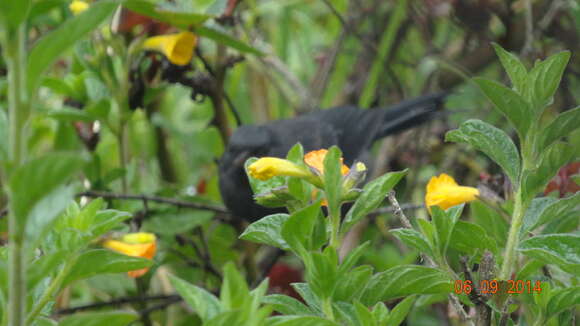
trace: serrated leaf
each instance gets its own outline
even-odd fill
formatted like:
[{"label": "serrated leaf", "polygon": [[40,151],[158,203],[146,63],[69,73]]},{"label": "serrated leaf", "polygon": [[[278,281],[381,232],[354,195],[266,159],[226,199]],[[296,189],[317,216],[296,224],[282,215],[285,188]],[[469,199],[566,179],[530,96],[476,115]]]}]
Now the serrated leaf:
[{"label": "serrated leaf", "polygon": [[515,128],[520,136],[520,139],[525,139],[532,120],[529,117],[531,110],[528,103],[516,92],[494,81],[481,78],[476,78],[474,79],[486,96],[494,105],[496,109],[500,111],[510,122]]},{"label": "serrated leaf", "polygon": [[319,252],[311,252],[311,261],[310,268],[307,268],[307,279],[311,289],[317,296],[323,300],[332,296],[336,287],[336,284],[338,280],[338,268],[335,262],[326,255]]},{"label": "serrated leaf", "polygon": [[368,183],[363,189],[362,193],[349,210],[343,222],[341,232],[345,233],[351,227],[355,224],[362,218],[377,208],[381,204],[388,192],[392,190],[395,185],[406,175],[408,170],[406,168],[405,170],[396,172],[390,172]]},{"label": "serrated leaf", "polygon": [[493,42],[493,46],[497,55],[498,56],[503,67],[505,69],[509,76],[513,86],[516,91],[520,92],[526,88],[527,70],[526,68],[517,56],[507,51],[497,44]]},{"label": "serrated leaf", "polygon": [[109,250],[101,249],[92,249],[94,250],[89,250],[80,255],[63,284],[64,285],[76,280],[90,277],[101,274],[110,273],[121,273],[146,268],[152,265],[152,261],[148,259],[129,256]]},{"label": "serrated leaf", "polygon": [[202,321],[206,321],[218,315],[222,310],[218,299],[211,293],[204,289],[189,283],[177,277],[170,275],[170,281],[174,288],[190,307],[196,311]]},{"label": "serrated leaf", "polygon": [[276,294],[266,296],[262,299],[262,303],[272,305],[275,311],[285,315],[313,315],[316,313],[314,311],[296,299],[285,295]]},{"label": "serrated leaf", "polygon": [[58,325],[61,326],[100,326],[104,325],[111,326],[127,326],[138,319],[138,314],[127,312],[113,312],[102,312],[80,313],[65,317],[61,319]]},{"label": "serrated leaf", "polygon": [[577,276],[580,275],[580,235],[570,234],[551,234],[535,236],[520,243],[519,250],[526,255],[546,262],[556,264],[564,270]]},{"label": "serrated leaf", "polygon": [[115,1],[102,0],[92,4],[87,10],[67,20],[54,30],[42,37],[34,46],[30,52],[28,60],[27,74],[28,82],[28,91],[32,94],[39,84],[44,72],[51,65],[70,47],[79,40],[85,37],[88,33],[92,31],[113,13],[119,2]]},{"label": "serrated leaf", "polygon": [[285,250],[290,248],[286,242],[282,237],[282,227],[289,218],[289,214],[272,214],[274,215],[269,215],[249,225],[240,236],[240,239],[261,243],[276,247]]},{"label": "serrated leaf", "polygon": [[548,319],[562,312],[575,306],[580,305],[580,286],[576,286],[574,287],[567,288],[556,291],[553,291],[551,297],[548,302],[546,309],[546,315]]},{"label": "serrated leaf", "polygon": [[580,128],[580,106],[573,109],[561,113],[542,130],[541,132],[538,150],[540,152],[544,150],[554,142],[559,140],[563,137],[567,136],[575,130]]},{"label": "serrated leaf", "polygon": [[517,148],[513,142],[504,131],[480,120],[474,119],[463,122],[460,127],[447,133],[445,137],[446,141],[461,142],[466,143],[471,145],[488,156],[495,162],[502,167],[512,182],[512,183],[517,184],[519,180],[520,166],[520,157]]},{"label": "serrated leaf", "polygon": [[380,273],[375,274],[369,283],[360,301],[367,305],[372,305],[380,301],[384,301],[413,294],[423,294],[446,293],[450,292],[452,283],[447,273],[440,270],[428,267],[413,265],[399,265]]}]

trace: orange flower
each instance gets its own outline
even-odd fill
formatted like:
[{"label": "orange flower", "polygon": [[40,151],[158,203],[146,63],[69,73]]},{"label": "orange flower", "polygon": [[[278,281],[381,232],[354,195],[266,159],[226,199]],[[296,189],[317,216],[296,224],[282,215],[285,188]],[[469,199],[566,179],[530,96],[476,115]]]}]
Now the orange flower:
[{"label": "orange flower", "polygon": [[444,210],[448,209],[450,207],[474,200],[480,194],[477,188],[462,186],[458,185],[456,181],[449,175],[443,173],[436,177],[432,177],[426,187],[425,203],[430,212],[430,206],[438,206]]},{"label": "orange flower", "polygon": [[[121,240],[106,240],[103,244],[104,247],[123,254],[134,257],[139,257],[149,259],[153,259],[156,252],[156,238],[154,234],[142,232],[137,233],[130,233],[125,235]],[[127,272],[129,276],[135,278],[140,277],[147,273],[148,268],[144,268]]]},{"label": "orange flower", "polygon": [[[309,166],[317,170],[321,175],[324,174],[324,159],[328,151],[329,150],[323,149],[319,149],[321,150],[317,150],[309,152],[304,156],[304,162]],[[343,162],[343,158],[340,158],[341,165],[341,171],[342,175],[346,175],[349,171],[349,169],[346,165],[342,164]]]}]

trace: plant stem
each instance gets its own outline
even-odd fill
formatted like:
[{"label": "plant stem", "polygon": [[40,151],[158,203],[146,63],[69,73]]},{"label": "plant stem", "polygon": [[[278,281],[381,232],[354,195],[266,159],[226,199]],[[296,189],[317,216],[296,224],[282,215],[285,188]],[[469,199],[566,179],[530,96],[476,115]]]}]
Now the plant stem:
[{"label": "plant stem", "polygon": [[28,325],[32,324],[34,320],[42,311],[48,302],[50,302],[60,289],[63,282],[72,267],[76,263],[78,255],[73,257],[73,258],[66,261],[64,266],[58,274],[52,281],[49,286],[44,292],[42,296],[27,317],[26,322],[27,326]]},{"label": "plant stem", "polygon": [[323,311],[327,318],[333,321],[335,320],[332,306],[332,299],[330,298],[325,298],[322,303],[322,307]]},{"label": "plant stem", "polygon": [[334,248],[338,251],[340,248],[340,239],[339,235],[340,227],[340,222],[341,220],[340,215],[331,215],[329,216],[331,224],[330,246]]},{"label": "plant stem", "polygon": [[499,276],[499,280],[508,280],[511,274],[512,268],[515,263],[516,253],[516,248],[519,241],[519,235],[525,210],[523,206],[521,190],[516,193],[515,200],[515,205],[510,228],[504,256],[504,260],[502,266]]},{"label": "plant stem", "polygon": [[[14,30],[6,30],[4,37],[4,54],[8,72],[9,127],[9,156],[11,165],[10,174],[25,161],[27,140],[25,128],[30,112],[30,107],[26,79],[26,54],[25,50],[26,30],[26,24],[21,24]],[[24,244],[24,229],[17,217],[12,210],[8,216],[9,238],[9,326],[20,326],[24,325],[26,297],[26,284],[25,280],[26,266],[26,258]]]}]

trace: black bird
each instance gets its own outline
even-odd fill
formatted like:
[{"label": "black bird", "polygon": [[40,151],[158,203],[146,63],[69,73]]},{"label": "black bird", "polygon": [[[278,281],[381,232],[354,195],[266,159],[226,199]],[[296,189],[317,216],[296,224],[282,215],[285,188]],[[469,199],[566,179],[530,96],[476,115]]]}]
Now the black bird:
[{"label": "black bird", "polygon": [[437,93],[408,100],[387,108],[361,109],[354,106],[342,106],[313,112],[290,119],[273,121],[260,125],[247,125],[239,127],[233,134],[225,151],[219,162],[219,181],[220,191],[225,204],[235,218],[253,221],[281,210],[259,206],[253,199],[253,194],[244,167],[245,160],[251,157],[262,157],[267,156],[284,158],[291,147],[300,142],[306,152],[336,145],[342,150],[345,164],[349,166],[356,160],[360,160],[376,140],[412,128],[432,119],[441,108],[447,93]]}]

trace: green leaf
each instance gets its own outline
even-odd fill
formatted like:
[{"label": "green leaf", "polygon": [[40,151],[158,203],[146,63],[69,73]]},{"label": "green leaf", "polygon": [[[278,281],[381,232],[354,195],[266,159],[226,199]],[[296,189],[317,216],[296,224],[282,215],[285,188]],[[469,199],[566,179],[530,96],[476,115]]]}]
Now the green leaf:
[{"label": "green leaf", "polygon": [[[32,1],[30,0],[21,0],[13,1],[10,0],[6,1],[0,1],[0,24],[5,23],[6,25],[5,27],[12,30],[20,24],[25,21],[29,13]],[[11,31],[6,31],[9,33]]]},{"label": "green leaf", "polygon": [[524,219],[524,229],[527,231],[532,231],[536,228],[555,219],[561,219],[570,214],[577,214],[580,210],[580,193],[577,193],[569,197],[557,200],[550,197],[542,197],[534,200],[528,212],[534,207],[534,202],[540,204],[540,207],[538,207],[537,212],[526,221],[527,213]]},{"label": "green leaf", "polygon": [[424,253],[434,258],[433,250],[432,250],[428,241],[423,234],[413,229],[401,228],[397,229],[393,229],[388,232],[390,232],[401,241],[410,247],[417,249],[420,253]]},{"label": "green leaf", "polygon": [[269,319],[266,325],[269,326],[340,326],[340,324],[334,322],[327,319],[321,317],[311,316],[277,316],[269,318]]},{"label": "green leaf", "polygon": [[360,258],[365,252],[368,248],[370,244],[370,241],[366,241],[354,249],[350,251],[346,257],[344,258],[339,267],[339,273],[342,274],[347,272],[356,265],[356,264]]},{"label": "green leaf", "polygon": [[438,239],[437,244],[439,248],[439,253],[443,256],[445,256],[455,225],[460,217],[463,210],[464,204],[462,204],[450,208],[445,211],[440,208],[441,207],[435,206],[431,207],[432,213],[432,223],[435,227],[436,232],[437,236],[436,239]]},{"label": "green leaf", "polygon": [[253,47],[247,44],[236,39],[229,35],[215,29],[210,28],[205,26],[202,26],[195,29],[194,32],[200,36],[214,40],[216,42],[237,50],[243,53],[247,53],[259,56],[265,55],[260,51]]},{"label": "green leaf", "polygon": [[496,53],[499,58],[502,65],[508,74],[515,90],[521,93],[527,86],[526,84],[527,74],[527,70],[523,63],[519,60],[517,56],[509,52],[504,49],[499,45],[495,43],[492,43]]},{"label": "green leaf", "polygon": [[202,321],[206,321],[218,315],[222,310],[218,299],[211,293],[204,289],[189,283],[177,277],[170,275],[170,280],[172,285],[189,306],[197,312]]},{"label": "green leaf", "polygon": [[539,153],[545,149],[553,143],[568,135],[578,128],[580,128],[580,106],[573,109],[564,112],[560,114],[544,128],[541,132],[538,149]]},{"label": "green leaf", "polygon": [[53,221],[56,216],[64,209],[72,197],[72,190],[60,186],[65,183],[82,167],[83,161],[77,154],[67,153],[53,153],[27,162],[20,167],[11,175],[8,185],[8,192],[10,199],[10,211],[17,217],[19,230],[22,230],[26,224],[27,232],[38,234]]},{"label": "green leaf", "polygon": [[132,217],[132,214],[125,212],[110,209],[108,210],[102,210],[96,213],[90,226],[90,230],[93,237],[97,237],[104,234],[109,231],[120,225],[124,221]]},{"label": "green leaf", "polygon": [[239,308],[245,304],[249,304],[250,298],[249,289],[245,279],[240,273],[233,262],[227,262],[224,268],[224,279],[220,294],[221,303],[224,310],[231,310]]},{"label": "green leaf", "polygon": [[552,292],[552,295],[548,302],[546,312],[547,320],[556,315],[562,312],[575,306],[580,305],[580,286],[573,287],[567,288]]},{"label": "green leaf", "polygon": [[301,298],[305,301],[308,306],[314,309],[318,312],[320,312],[321,311],[319,299],[315,296],[310,287],[308,283],[291,283],[291,286],[300,294]]},{"label": "green leaf", "polygon": [[494,105],[510,122],[518,132],[520,139],[525,139],[529,128],[532,121],[529,117],[530,113],[530,108],[528,103],[516,92],[494,81],[481,78],[475,78],[474,81],[476,82],[487,97]]},{"label": "green leaf", "polygon": [[282,225],[281,235],[288,245],[293,250],[297,253],[302,254],[311,247],[311,237],[317,217],[321,213],[320,208],[320,201],[317,201],[311,205],[292,213],[285,223]]},{"label": "green leaf", "polygon": [[367,305],[372,305],[380,301],[384,301],[413,294],[423,294],[448,293],[452,290],[451,280],[446,272],[436,269],[422,266],[412,265],[399,265],[380,273],[374,275],[367,287],[361,301]]},{"label": "green leaf", "polygon": [[542,112],[546,105],[548,105],[552,102],[552,98],[558,87],[564,71],[571,55],[570,51],[563,51],[550,57],[537,65],[529,72],[528,85],[531,90],[531,99],[535,106],[536,118]]},{"label": "green leaf", "polygon": [[386,325],[393,326],[398,326],[403,322],[410,311],[417,297],[416,295],[411,295],[406,298],[400,302],[394,307],[389,315]]},{"label": "green leaf", "polygon": [[525,213],[523,220],[521,229],[520,234],[524,234],[529,231],[531,231],[540,225],[538,222],[540,217],[545,209],[551,204],[557,201],[555,198],[549,197],[541,197],[539,198],[534,198],[531,202],[528,208]]},{"label": "green leaf", "polygon": [[341,232],[345,233],[362,218],[377,208],[381,204],[388,192],[392,190],[395,185],[406,175],[408,170],[406,169],[402,171],[388,173],[366,184],[362,193],[349,210],[343,222]]},{"label": "green leaf", "polygon": [[550,181],[557,173],[559,169],[573,158],[574,151],[571,145],[561,142],[554,143],[541,153],[537,166],[530,170],[525,170],[522,175],[523,189],[523,194],[524,200],[528,200],[536,196],[538,192],[542,192]]},{"label": "green leaf", "polygon": [[324,172],[323,176],[325,193],[328,204],[329,216],[340,216],[340,208],[342,196],[342,182],[341,163],[340,159],[342,155],[341,151],[336,146],[332,146],[328,151],[324,159]]},{"label": "green leaf", "polygon": [[337,282],[335,292],[333,296],[334,301],[341,301],[350,302],[353,300],[358,300],[362,294],[373,273],[373,267],[366,265],[355,267],[353,270],[343,274],[339,274],[339,282]]},{"label": "green leaf", "polygon": [[[338,268],[336,262],[331,259],[328,255],[318,252],[311,252],[311,260],[310,268],[307,268],[307,278],[311,289],[317,296],[323,300],[332,297],[338,280]],[[329,248],[330,251],[335,249]]]},{"label": "green leaf", "polygon": [[353,326],[356,322],[358,325],[371,326],[375,326],[379,325],[375,319],[375,317],[369,309],[368,307],[362,304],[358,301],[355,301],[353,306],[347,306],[350,308],[350,312],[346,309],[342,308],[341,310],[345,311],[345,314],[352,319],[353,312],[351,307],[355,308],[354,309],[354,314],[356,314],[356,320],[349,323],[348,324]]},{"label": "green leaf", "polygon": [[41,280],[47,277],[50,277],[63,262],[66,261],[66,251],[56,251],[56,252],[44,254],[30,263],[27,267],[27,288],[32,289],[38,285]]},{"label": "green leaf", "polygon": [[286,178],[281,176],[276,176],[271,178],[267,180],[260,180],[253,177],[249,175],[248,170],[248,166],[258,160],[258,158],[252,157],[245,162],[244,166],[249,182],[254,194],[259,194],[271,192],[272,189],[284,186],[286,183]]},{"label": "green leaf", "polygon": [[477,224],[485,229],[488,233],[491,236],[495,239],[496,243],[503,247],[508,237],[509,226],[508,222],[504,219],[500,213],[480,201],[475,201],[470,203],[471,215]]},{"label": "green leaf", "polygon": [[580,276],[580,235],[570,234],[551,234],[535,236],[520,243],[519,250],[526,255],[546,262],[556,264],[564,270],[577,276]]},{"label": "green leaf", "polygon": [[314,315],[315,313],[312,309],[308,307],[301,302],[294,298],[284,295],[276,294],[272,294],[274,295],[269,295],[263,298],[262,303],[272,305],[275,311],[285,315]]},{"label": "green leaf", "polygon": [[289,249],[289,247],[282,237],[282,228],[284,224],[289,218],[289,214],[272,214],[274,215],[269,215],[249,225],[240,236],[240,239],[261,243],[276,247],[285,250]]},{"label": "green leaf", "polygon": [[126,326],[138,319],[138,314],[127,312],[113,312],[102,312],[80,313],[65,317],[61,319],[58,325],[61,326],[100,326],[104,325],[111,326]]},{"label": "green leaf", "polygon": [[513,142],[504,131],[482,121],[475,119],[471,119],[461,124],[460,128],[446,133],[446,141],[461,142],[466,143],[471,145],[488,156],[499,165],[500,165],[514,184],[518,184],[520,169],[520,157],[517,148]]},{"label": "green leaf", "polygon": [[193,211],[165,212],[167,213],[154,214],[146,220],[143,226],[144,229],[153,232],[164,235],[174,235],[180,233],[186,233],[211,220],[216,215],[212,211],[195,210]]},{"label": "green leaf", "polygon": [[159,6],[155,2],[143,0],[125,0],[123,4],[125,7],[135,12],[155,19],[156,20],[167,23],[173,26],[183,29],[189,29],[193,27],[199,26],[209,19],[213,17],[212,15],[192,12],[184,12],[178,8],[170,7],[166,2],[164,6]]},{"label": "green leaf", "polygon": [[451,247],[462,252],[472,255],[476,254],[477,252],[482,253],[486,249],[496,254],[498,253],[498,248],[495,240],[488,235],[485,228],[473,223],[462,221],[458,221],[455,226],[449,245]]},{"label": "green leaf", "polygon": [[65,280],[63,286],[73,281],[90,277],[101,274],[110,273],[119,273],[146,268],[152,265],[152,261],[148,259],[129,256],[109,250],[101,249],[92,249],[94,250],[89,250],[80,255],[76,263]]},{"label": "green leaf", "polygon": [[50,67],[65,50],[94,30],[108,17],[109,17],[119,4],[119,2],[115,1],[102,0],[91,4],[90,8],[78,15],[67,20],[56,29],[47,34],[38,41],[32,49],[29,56],[27,69],[28,87],[29,94],[34,94],[35,89],[37,88],[42,78],[44,71]]}]

